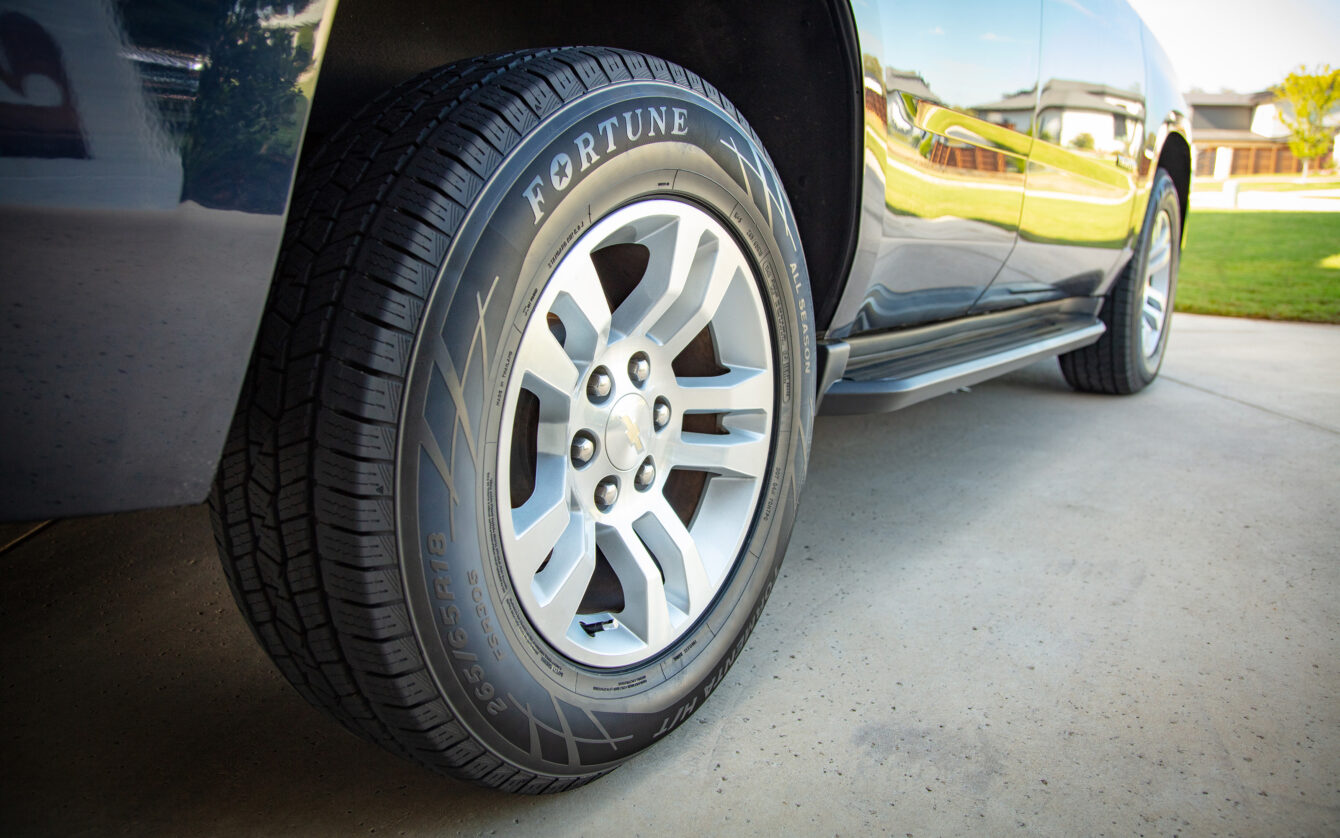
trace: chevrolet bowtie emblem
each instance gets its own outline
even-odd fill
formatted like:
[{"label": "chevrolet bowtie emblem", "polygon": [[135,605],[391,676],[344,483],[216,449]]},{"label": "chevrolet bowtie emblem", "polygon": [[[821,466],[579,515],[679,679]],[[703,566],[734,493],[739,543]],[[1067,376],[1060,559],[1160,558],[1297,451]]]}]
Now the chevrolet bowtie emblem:
[{"label": "chevrolet bowtie emblem", "polygon": [[643,453],[644,447],[636,423],[632,418],[626,415],[620,415],[619,418],[624,427],[628,439],[635,447],[638,453]]}]

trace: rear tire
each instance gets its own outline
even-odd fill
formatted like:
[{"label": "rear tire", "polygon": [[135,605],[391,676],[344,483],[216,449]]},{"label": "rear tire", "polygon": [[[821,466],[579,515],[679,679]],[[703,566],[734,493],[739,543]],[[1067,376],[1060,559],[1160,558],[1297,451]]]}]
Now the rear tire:
[{"label": "rear tire", "polygon": [[1131,394],[1143,389],[1157,377],[1166,349],[1174,303],[1179,262],[1182,224],[1180,204],[1175,184],[1165,169],[1157,170],[1144,224],[1133,255],[1121,277],[1109,292],[1099,315],[1108,329],[1096,343],[1060,356],[1060,366],[1066,380],[1075,390],[1112,394]]},{"label": "rear tire", "polygon": [[767,155],[729,102],[695,75],[656,58],[611,49],[572,48],[480,58],[423,75],[382,96],[328,141],[303,176],[255,354],[211,500],[219,548],[234,596],[264,648],[300,693],[359,735],[442,773],[512,792],[558,792],[599,777],[684,722],[720,682],[756,622],[785,552],[805,471],[815,388],[808,280],[792,214]]}]

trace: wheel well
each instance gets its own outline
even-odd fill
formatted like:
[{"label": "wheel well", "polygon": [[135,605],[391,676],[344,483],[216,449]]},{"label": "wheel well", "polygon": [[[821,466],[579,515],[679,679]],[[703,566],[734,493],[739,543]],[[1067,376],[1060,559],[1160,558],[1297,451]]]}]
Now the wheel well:
[{"label": "wheel well", "polygon": [[1189,204],[1189,197],[1191,182],[1191,159],[1190,148],[1185,138],[1179,133],[1170,133],[1165,141],[1159,160],[1159,167],[1164,168],[1172,178],[1178,191],[1183,227],[1183,235],[1185,235],[1185,221]]},{"label": "wheel well", "polygon": [[617,3],[606,0],[566,3],[536,0],[501,3],[435,3],[422,0],[340,0],[308,126],[303,156],[376,94],[417,73],[463,58],[516,49],[584,44],[618,47],[647,52],[688,67],[722,91],[747,117],[773,159],[795,211],[811,279],[818,329],[826,328],[854,252],[859,195],[861,85],[854,26],[848,4],[834,0],[749,0],[733,3],[693,0],[680,3]]}]

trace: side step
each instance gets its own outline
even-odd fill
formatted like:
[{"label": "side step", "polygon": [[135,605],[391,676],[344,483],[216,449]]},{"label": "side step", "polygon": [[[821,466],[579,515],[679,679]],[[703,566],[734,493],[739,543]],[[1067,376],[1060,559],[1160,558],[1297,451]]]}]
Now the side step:
[{"label": "side step", "polygon": [[[1029,307],[1028,311],[1017,310],[909,330],[854,338],[847,342],[845,370],[824,370],[831,384],[820,396],[820,413],[829,415],[890,412],[1018,369],[1037,361],[1097,342],[1106,328],[1096,317],[1097,301],[1090,305],[1075,305],[1088,300]],[[825,357],[839,363],[844,350],[830,346]]]}]

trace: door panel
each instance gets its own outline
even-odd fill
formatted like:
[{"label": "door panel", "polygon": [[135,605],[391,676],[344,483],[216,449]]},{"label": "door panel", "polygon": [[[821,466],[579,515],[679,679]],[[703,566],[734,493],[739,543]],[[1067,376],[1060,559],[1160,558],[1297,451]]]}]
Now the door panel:
[{"label": "door panel", "polygon": [[[975,0],[951,5],[890,2],[854,3],[865,75],[865,107],[863,208],[858,250],[848,287],[833,321],[832,336],[945,319],[965,313],[997,274],[1014,245],[1022,207],[1036,93],[1040,0]],[[1018,106],[1015,112],[986,114],[981,105],[1009,99]]]},{"label": "door panel", "polygon": [[1018,243],[1006,267],[975,309],[982,311],[1073,295],[1097,293],[1129,257],[1141,145],[1145,124],[1143,50],[1140,21],[1124,0],[1044,0],[1042,7],[1041,91],[1038,104],[1037,133],[1028,164],[1027,183]]}]

